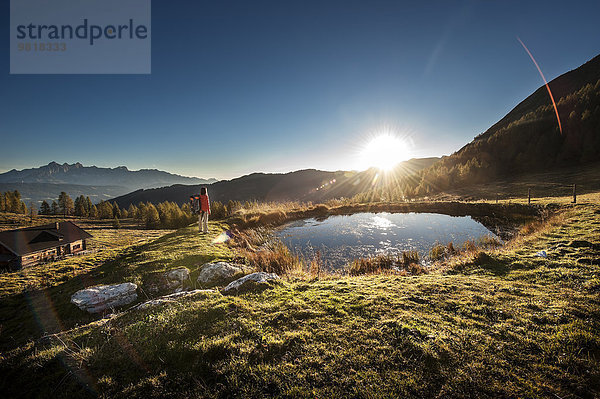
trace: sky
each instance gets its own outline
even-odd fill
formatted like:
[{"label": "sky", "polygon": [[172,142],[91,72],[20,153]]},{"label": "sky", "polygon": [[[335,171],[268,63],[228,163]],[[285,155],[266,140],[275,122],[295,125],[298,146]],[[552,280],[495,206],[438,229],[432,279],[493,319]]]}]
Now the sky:
[{"label": "sky", "polygon": [[600,1],[350,1],[225,1],[153,0],[152,5],[152,73],[148,75],[9,75],[9,1],[3,1],[0,7],[0,25],[5,38],[0,43],[0,172],[44,165],[52,161],[111,167],[124,165],[131,169],[154,168],[189,176],[226,179],[254,172],[286,172],[300,169],[349,170],[363,167],[358,158],[371,139],[386,130],[406,142],[403,158],[450,155],[495,123],[544,82],[517,37],[527,45],[549,81],[600,54]]}]

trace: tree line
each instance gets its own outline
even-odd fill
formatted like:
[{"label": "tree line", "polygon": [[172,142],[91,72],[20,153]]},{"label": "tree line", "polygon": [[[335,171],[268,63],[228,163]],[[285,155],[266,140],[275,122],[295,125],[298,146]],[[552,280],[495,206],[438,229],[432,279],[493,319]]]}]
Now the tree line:
[{"label": "tree line", "polygon": [[[32,203],[29,208],[22,200],[19,190],[0,193],[0,212],[9,212],[23,214],[54,216],[66,217],[71,216],[100,220],[113,220],[113,227],[120,228],[122,219],[132,219],[141,226],[153,229],[174,229],[187,226],[198,221],[198,216],[193,214],[190,205],[186,203],[180,206],[174,202],[165,201],[155,205],[149,202],[140,202],[136,205],[132,204],[122,208],[115,202],[101,201],[94,205],[89,197],[81,195],[73,199],[65,192],[61,192],[57,199],[50,202],[43,200],[38,211]],[[260,207],[258,201],[247,201],[243,202],[230,200],[226,203],[215,201],[211,202],[211,219],[216,220],[225,219],[241,209],[256,209]]]},{"label": "tree line", "polygon": [[50,204],[44,200],[40,206],[39,215],[46,215],[73,216],[101,220],[113,220],[114,227],[120,227],[120,221],[124,219],[134,219],[139,225],[149,228],[177,228],[184,227],[196,221],[196,217],[192,213],[188,204],[180,206],[173,202],[165,201],[156,205],[149,203],[140,203],[121,208],[116,202],[101,201],[97,204],[93,204],[89,197],[81,195],[74,200],[65,192],[61,192],[57,200],[53,200]]},{"label": "tree line", "polygon": [[22,201],[20,192],[17,190],[12,191],[8,191],[0,193],[0,212],[8,212],[20,214],[28,214],[28,209],[25,203]]}]

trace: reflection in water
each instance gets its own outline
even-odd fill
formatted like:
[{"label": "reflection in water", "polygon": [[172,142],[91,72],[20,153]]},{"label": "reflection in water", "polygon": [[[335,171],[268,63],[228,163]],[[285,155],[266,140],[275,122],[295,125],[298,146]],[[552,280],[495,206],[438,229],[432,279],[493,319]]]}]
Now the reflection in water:
[{"label": "reflection in water", "polygon": [[410,250],[417,250],[421,258],[425,258],[434,244],[452,242],[456,245],[460,245],[469,239],[473,240],[485,235],[496,236],[482,225],[468,216],[460,217],[428,213],[358,213],[351,215],[336,215],[323,220],[307,219],[293,222],[284,226],[277,232],[277,236],[290,248],[309,259],[313,258],[317,250],[321,251],[321,256],[327,269],[338,269],[352,259],[383,253],[395,254]]},{"label": "reflection in water", "polygon": [[395,226],[393,222],[386,218],[376,215],[372,217],[372,220],[373,224],[376,228],[385,229],[394,226]]}]

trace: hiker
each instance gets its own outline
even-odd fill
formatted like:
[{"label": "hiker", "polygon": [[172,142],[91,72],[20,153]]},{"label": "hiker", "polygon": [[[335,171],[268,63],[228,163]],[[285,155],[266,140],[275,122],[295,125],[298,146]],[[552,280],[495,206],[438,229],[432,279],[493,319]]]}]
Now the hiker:
[{"label": "hiker", "polygon": [[199,220],[199,231],[203,233],[208,233],[208,216],[210,213],[210,208],[209,199],[206,187],[202,187],[200,193],[200,197],[199,201],[200,205]]}]

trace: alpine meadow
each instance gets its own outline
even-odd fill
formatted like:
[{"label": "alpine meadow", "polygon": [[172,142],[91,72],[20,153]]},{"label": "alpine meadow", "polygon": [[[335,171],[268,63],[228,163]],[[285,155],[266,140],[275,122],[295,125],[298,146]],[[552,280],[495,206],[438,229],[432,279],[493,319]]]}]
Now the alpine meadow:
[{"label": "alpine meadow", "polygon": [[600,46],[599,3],[593,2],[386,1],[300,1],[204,2],[133,0],[71,1],[12,0],[1,5],[0,22],[9,38],[0,44],[5,62],[0,65],[0,390],[2,398],[594,398],[600,397]]}]

